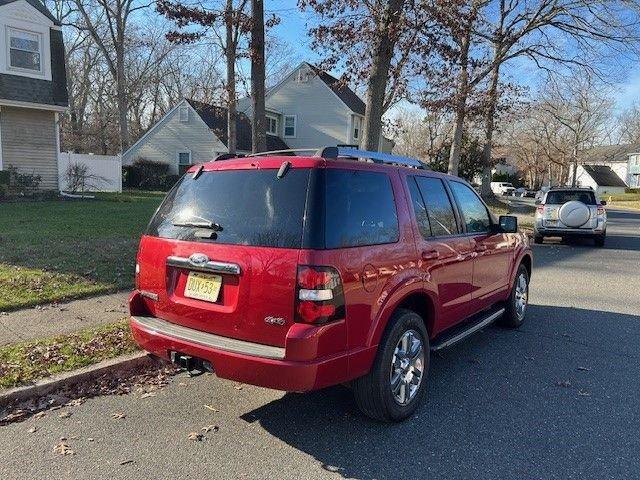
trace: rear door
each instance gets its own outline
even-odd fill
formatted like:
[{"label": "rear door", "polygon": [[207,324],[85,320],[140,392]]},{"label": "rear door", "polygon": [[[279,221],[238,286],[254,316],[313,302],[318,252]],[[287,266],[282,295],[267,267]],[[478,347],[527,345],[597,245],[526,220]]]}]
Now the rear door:
[{"label": "rear door", "polygon": [[417,176],[407,176],[407,183],[419,232],[416,236],[416,241],[421,269],[425,272],[427,281],[434,286],[438,294],[439,312],[437,330],[434,334],[451,326],[470,315],[473,259],[473,252],[470,241],[460,230],[451,198],[441,178]]},{"label": "rear door", "polygon": [[[301,245],[306,198],[310,170],[293,168],[280,179],[274,170],[236,170],[204,172],[196,178],[187,174],[169,194],[152,220],[142,240],[138,258],[140,268],[139,288],[158,295],[153,314],[167,321],[210,333],[271,345],[284,346],[286,332],[294,317],[294,297],[298,257]],[[276,324],[265,322],[270,316]]]}]

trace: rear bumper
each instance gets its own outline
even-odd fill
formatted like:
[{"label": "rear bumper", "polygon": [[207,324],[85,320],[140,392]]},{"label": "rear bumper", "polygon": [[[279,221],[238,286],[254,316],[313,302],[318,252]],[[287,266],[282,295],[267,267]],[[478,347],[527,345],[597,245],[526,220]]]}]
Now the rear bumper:
[{"label": "rear bumper", "polygon": [[[348,380],[348,354],[342,353],[304,361],[287,359],[287,349],[231,339],[183,327],[152,317],[131,316],[130,323],[134,338],[141,347],[150,353],[169,360],[171,351],[179,352],[211,362],[215,372],[219,377],[249,384],[281,390],[302,392],[322,388]],[[303,335],[310,343],[317,341],[323,327],[316,327],[315,335]]]},{"label": "rear bumper", "polygon": [[582,237],[587,236],[602,235],[604,232],[604,230],[589,229],[568,229],[548,228],[544,228],[536,227],[536,233],[540,235],[549,236],[559,236],[563,237],[578,236]]}]

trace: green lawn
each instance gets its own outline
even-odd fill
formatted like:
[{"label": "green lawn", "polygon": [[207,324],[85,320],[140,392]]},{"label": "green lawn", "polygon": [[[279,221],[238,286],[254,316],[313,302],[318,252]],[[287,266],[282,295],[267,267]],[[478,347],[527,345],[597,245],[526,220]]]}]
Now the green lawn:
[{"label": "green lawn", "polygon": [[114,291],[132,286],[136,251],[139,238],[150,218],[165,194],[153,192],[129,192],[121,194],[100,194],[96,200],[45,201],[0,203],[0,311],[8,310],[61,300]]},{"label": "green lawn", "polygon": [[0,387],[11,387],[23,384],[58,373],[71,370],[96,363],[100,361],[135,352],[140,349],[133,339],[128,325],[128,321],[123,321],[83,330],[73,334],[59,336],[37,341],[26,342],[0,347]]}]

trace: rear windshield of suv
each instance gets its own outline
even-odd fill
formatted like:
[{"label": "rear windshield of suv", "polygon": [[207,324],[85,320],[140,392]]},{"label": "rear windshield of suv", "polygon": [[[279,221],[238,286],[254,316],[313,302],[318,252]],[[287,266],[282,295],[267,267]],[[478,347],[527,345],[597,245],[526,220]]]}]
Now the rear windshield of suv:
[{"label": "rear windshield of suv", "polygon": [[571,201],[579,201],[587,205],[596,205],[596,201],[594,193],[589,191],[550,191],[547,195],[545,204],[557,205],[561,205]]},{"label": "rear windshield of suv", "polygon": [[[163,238],[192,241],[211,241],[216,243],[291,248],[301,248],[303,225],[310,169],[293,169],[278,179],[275,170],[235,170],[204,172],[197,178],[186,174],[167,196],[149,225],[146,234]],[[197,226],[209,222],[217,224],[210,229]]]}]

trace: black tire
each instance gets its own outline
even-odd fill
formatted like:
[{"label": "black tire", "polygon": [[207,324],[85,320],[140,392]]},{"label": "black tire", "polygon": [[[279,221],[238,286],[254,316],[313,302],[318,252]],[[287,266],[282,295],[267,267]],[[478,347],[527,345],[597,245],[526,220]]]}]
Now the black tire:
[{"label": "black tire", "polygon": [[540,235],[535,235],[534,233],[534,243],[537,244],[542,244],[544,240],[544,237]]},{"label": "black tire", "polygon": [[[415,411],[425,394],[429,364],[429,338],[423,319],[417,314],[411,310],[399,309],[392,315],[379,345],[375,360],[369,373],[353,381],[352,386],[356,402],[361,411],[370,418],[384,422],[399,422],[411,416]],[[405,405],[401,405],[394,397],[391,384],[392,362],[394,358],[396,347],[406,332],[414,332],[422,342],[423,354],[423,368],[420,382],[414,395]]]},{"label": "black tire", "polygon": [[[518,269],[515,278],[511,293],[505,307],[505,311],[499,322],[503,326],[511,328],[519,328],[523,323],[525,318],[528,301],[529,283],[529,273],[525,266],[521,264]],[[518,299],[518,283],[522,275],[524,278],[526,283],[525,298],[525,306],[524,311],[520,314],[517,307]]]},{"label": "black tire", "polygon": [[601,234],[603,235],[597,235],[593,237],[594,242],[595,246],[600,247],[604,247],[606,238],[606,234]]}]

